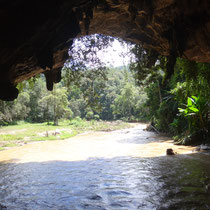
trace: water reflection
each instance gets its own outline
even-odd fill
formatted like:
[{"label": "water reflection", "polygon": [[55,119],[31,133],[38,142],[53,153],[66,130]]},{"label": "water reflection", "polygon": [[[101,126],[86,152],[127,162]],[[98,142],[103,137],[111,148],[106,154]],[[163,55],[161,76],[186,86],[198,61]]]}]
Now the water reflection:
[{"label": "water reflection", "polygon": [[210,160],[208,154],[184,154],[171,157],[164,156],[150,157],[133,157],[128,155],[111,157],[90,157],[84,160],[72,161],[68,160],[64,161],[60,160],[32,162],[16,161],[12,163],[1,163],[0,168],[0,203],[8,207],[8,209],[30,209],[41,209],[45,210],[52,209],[60,210],[71,209],[90,209],[88,210],[119,209],[180,209],[210,209],[209,193],[205,189],[205,184],[209,182],[210,172]]}]

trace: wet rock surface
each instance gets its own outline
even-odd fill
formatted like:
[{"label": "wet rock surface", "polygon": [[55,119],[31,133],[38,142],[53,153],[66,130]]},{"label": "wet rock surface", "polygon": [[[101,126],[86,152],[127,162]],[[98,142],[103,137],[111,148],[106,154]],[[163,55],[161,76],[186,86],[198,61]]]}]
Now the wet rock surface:
[{"label": "wet rock surface", "polygon": [[60,71],[68,55],[68,48],[71,46],[73,38],[87,34],[99,33],[119,37],[132,42],[141,44],[144,48],[153,50],[155,55],[159,54],[169,56],[170,60],[169,65],[172,65],[175,57],[182,57],[192,60],[202,62],[210,62],[210,1],[206,0],[199,1],[197,0],[190,1],[186,0],[181,1],[177,0],[152,0],[148,1],[130,0],[105,0],[101,1],[93,0],[74,0],[70,1],[64,0],[60,1],[54,0],[47,1],[35,0],[30,1],[22,0],[18,1],[6,0],[0,1],[0,24],[1,28],[0,41],[0,98],[4,100],[12,100],[16,98],[18,94],[15,86],[20,82],[40,73],[45,72],[47,83],[47,89],[52,90],[53,84],[60,81],[61,77]]},{"label": "wet rock surface", "polygon": [[170,148],[166,150],[166,154],[169,155],[175,155],[175,151],[174,153],[173,149]]}]

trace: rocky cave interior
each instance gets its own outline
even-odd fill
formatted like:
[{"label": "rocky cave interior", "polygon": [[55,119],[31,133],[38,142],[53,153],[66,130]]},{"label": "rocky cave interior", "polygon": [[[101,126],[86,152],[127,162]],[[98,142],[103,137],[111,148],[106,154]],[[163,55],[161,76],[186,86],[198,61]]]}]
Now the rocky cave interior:
[{"label": "rocky cave interior", "polygon": [[68,56],[68,50],[72,43],[75,37],[98,33],[122,38],[124,40],[139,44],[144,48],[152,51],[154,56],[163,55],[168,57],[168,66],[172,68],[177,57],[181,57],[190,60],[200,62],[210,62],[210,0],[104,0],[30,0],[0,0],[0,24],[1,28],[0,39],[0,99],[9,101],[17,98],[18,92],[16,85],[22,81],[30,78],[40,73],[45,73],[48,90],[52,90],[53,84],[61,81],[61,70]]}]

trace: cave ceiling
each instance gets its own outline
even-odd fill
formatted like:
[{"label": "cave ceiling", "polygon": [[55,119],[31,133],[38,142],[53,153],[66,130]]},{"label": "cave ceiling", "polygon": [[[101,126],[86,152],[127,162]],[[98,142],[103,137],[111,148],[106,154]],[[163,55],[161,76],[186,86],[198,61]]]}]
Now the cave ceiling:
[{"label": "cave ceiling", "polygon": [[74,38],[88,34],[93,34],[98,33],[118,37],[134,43],[141,44],[143,48],[152,50],[159,54],[174,58],[180,57],[199,62],[210,62],[210,0],[104,0],[20,0],[0,0],[0,25],[1,29],[0,38],[0,99],[5,100],[13,100],[18,96],[18,91],[16,85],[20,82],[41,73],[45,74],[48,89],[52,91],[53,83],[59,82],[61,78],[61,70],[68,56],[68,50],[71,45]]}]

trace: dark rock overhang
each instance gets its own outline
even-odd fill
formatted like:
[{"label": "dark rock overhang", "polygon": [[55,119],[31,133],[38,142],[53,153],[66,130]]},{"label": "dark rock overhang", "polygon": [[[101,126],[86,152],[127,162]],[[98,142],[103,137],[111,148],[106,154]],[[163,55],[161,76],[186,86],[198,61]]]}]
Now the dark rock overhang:
[{"label": "dark rock overhang", "polygon": [[59,82],[61,78],[61,69],[68,56],[68,49],[72,43],[73,38],[87,34],[99,33],[119,37],[125,40],[140,44],[146,49],[151,49],[158,53],[169,57],[169,65],[173,66],[174,61],[176,57],[181,57],[200,62],[210,62],[210,0],[204,0],[114,0],[33,0],[29,1],[25,0],[0,0],[0,24],[1,28],[0,39],[0,99],[7,100],[12,100],[17,98],[18,92],[15,86],[20,82],[41,73],[45,74],[47,82],[47,87],[50,91],[53,87],[53,83]]}]

